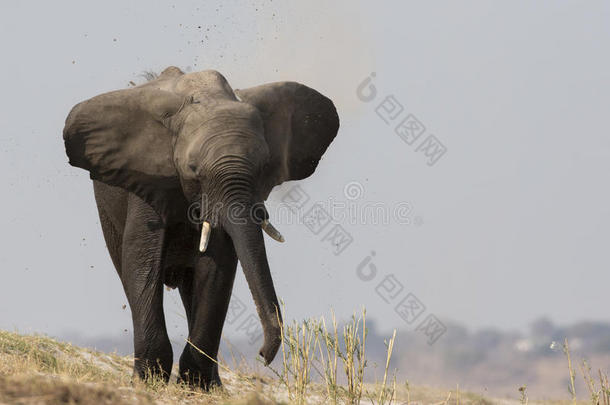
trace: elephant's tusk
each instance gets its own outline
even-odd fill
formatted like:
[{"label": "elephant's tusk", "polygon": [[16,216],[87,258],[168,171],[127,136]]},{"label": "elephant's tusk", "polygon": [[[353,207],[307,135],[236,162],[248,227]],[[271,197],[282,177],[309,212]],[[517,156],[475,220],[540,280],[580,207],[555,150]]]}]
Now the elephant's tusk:
[{"label": "elephant's tusk", "polygon": [[272,238],[277,241],[281,243],[283,243],[285,240],[283,236],[281,234],[268,220],[264,220],[261,224],[262,229]]},{"label": "elephant's tusk", "polygon": [[203,253],[206,251],[210,237],[211,233],[211,226],[206,220],[202,225],[201,238],[199,248],[200,252]]}]

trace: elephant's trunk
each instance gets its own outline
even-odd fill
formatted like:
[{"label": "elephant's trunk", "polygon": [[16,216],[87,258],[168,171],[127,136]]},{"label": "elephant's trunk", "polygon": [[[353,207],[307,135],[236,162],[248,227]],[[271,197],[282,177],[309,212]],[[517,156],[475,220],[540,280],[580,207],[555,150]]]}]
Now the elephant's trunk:
[{"label": "elephant's trunk", "polygon": [[264,336],[264,343],[259,352],[267,365],[272,362],[281,344],[281,331],[282,325],[280,309],[276,295],[267,259],[261,227],[250,217],[249,217],[231,221],[223,226],[231,237],[239,260],[243,269],[249,287],[253,296],[263,328]]},{"label": "elephant's trunk", "polygon": [[[213,227],[219,226],[224,228],[231,238],[237,255],[253,297],[262,324],[264,335],[264,343],[259,353],[268,365],[274,358],[281,343],[281,315],[267,259],[261,225],[268,218],[253,207],[256,200],[254,187],[257,170],[248,159],[239,154],[232,153],[218,160],[207,173],[207,182],[202,184],[202,189],[209,197],[210,202],[219,201],[223,204],[215,204],[204,209],[203,219],[210,222]],[[202,241],[206,236],[206,231],[202,230]],[[234,140],[233,144],[241,145],[241,143]],[[265,223],[268,230],[272,229]]]}]

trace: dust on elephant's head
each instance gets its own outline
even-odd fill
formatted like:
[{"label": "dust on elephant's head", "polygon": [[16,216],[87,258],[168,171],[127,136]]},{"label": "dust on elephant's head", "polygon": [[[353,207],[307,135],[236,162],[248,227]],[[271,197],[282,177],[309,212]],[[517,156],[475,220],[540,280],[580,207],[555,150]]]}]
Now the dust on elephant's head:
[{"label": "dust on elephant's head", "polygon": [[220,227],[229,234],[250,286],[264,327],[265,341],[262,353],[268,362],[277,350],[279,329],[277,307],[261,234],[261,227],[275,239],[283,240],[278,231],[269,224],[267,212],[261,204],[265,201],[273,187],[285,181],[302,179],[311,175],[339,129],[339,119],[332,101],[311,88],[295,82],[280,82],[234,91],[223,76],[214,70],[185,74],[177,67],[169,67],[156,78],[140,86],[98,95],[75,106],[67,117],[64,133],[66,152],[72,165],[88,170],[92,179],[123,188],[135,194],[152,206],[164,223],[188,222],[188,208],[194,201],[205,201],[201,206],[201,232],[200,251],[205,251],[210,232]]}]

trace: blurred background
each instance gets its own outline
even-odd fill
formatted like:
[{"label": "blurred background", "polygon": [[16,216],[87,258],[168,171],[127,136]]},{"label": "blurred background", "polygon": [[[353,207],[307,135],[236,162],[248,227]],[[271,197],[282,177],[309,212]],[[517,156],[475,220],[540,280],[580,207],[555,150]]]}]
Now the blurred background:
[{"label": "blurred background", "polygon": [[[527,384],[530,395],[563,396],[568,378],[561,348],[564,337],[571,339],[576,358],[587,357],[595,369],[610,366],[610,333],[608,252],[610,147],[608,112],[610,104],[610,3],[601,1],[417,2],[312,1],[305,3],[281,1],[86,2],[76,1],[41,2],[4,0],[0,8],[1,73],[0,78],[0,174],[2,178],[0,328],[28,333],[43,333],[99,349],[131,352],[131,315],[120,284],[105,248],[88,173],[68,165],[61,136],[64,120],[73,105],[96,94],[145,82],[143,72],[159,72],[172,64],[187,72],[216,68],[235,89],[281,80],[298,81],[318,90],[335,101],[341,120],[341,129],[312,178],[276,187],[268,202],[273,221],[287,238],[285,245],[266,241],[275,283],[289,319],[330,316],[331,310],[343,321],[364,306],[369,320],[372,350],[383,359],[383,340],[398,330],[394,364],[401,380],[516,396],[518,385]],[[238,273],[229,318],[224,330],[225,342],[236,342],[247,359],[253,360],[260,341],[253,304],[242,273]],[[165,292],[166,319],[177,359],[186,338],[186,323],[177,290]]]}]

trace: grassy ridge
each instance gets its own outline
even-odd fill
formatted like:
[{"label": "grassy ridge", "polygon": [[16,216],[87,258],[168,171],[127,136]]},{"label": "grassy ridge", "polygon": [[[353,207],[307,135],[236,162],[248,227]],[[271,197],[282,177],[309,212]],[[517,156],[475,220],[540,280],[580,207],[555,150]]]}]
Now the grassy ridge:
[{"label": "grassy ridge", "polygon": [[[407,404],[411,405],[428,404],[448,405],[469,404],[597,404],[608,405],[608,386],[604,375],[600,373],[601,385],[585,367],[582,371],[590,388],[591,400],[584,402],[574,400],[554,402],[537,402],[528,399],[525,386],[513,399],[489,399],[470,393],[411,386],[405,382],[397,383],[394,372],[389,367],[395,335],[386,341],[387,360],[379,381],[374,384],[364,384],[367,367],[366,352],[366,320],[364,312],[342,328],[338,327],[334,318],[328,323],[323,319],[285,325],[281,350],[278,355],[281,359],[280,367],[272,369],[275,379],[244,369],[233,370],[219,363],[224,389],[207,392],[195,390],[173,381],[168,384],[152,379],[146,382],[131,378],[133,358],[103,353],[81,348],[43,336],[22,335],[0,330],[0,403],[37,404],[223,404],[231,405],[244,404]],[[569,361],[569,377],[575,378],[576,373]],[[564,350],[569,354],[567,342]]]}]

